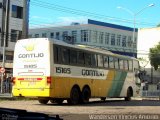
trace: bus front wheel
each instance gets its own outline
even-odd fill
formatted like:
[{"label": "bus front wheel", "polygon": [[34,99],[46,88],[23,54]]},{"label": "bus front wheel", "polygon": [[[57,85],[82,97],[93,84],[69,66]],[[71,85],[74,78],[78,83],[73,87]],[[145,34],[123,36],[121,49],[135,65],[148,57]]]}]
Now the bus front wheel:
[{"label": "bus front wheel", "polygon": [[67,101],[69,105],[70,104],[75,105],[79,103],[80,97],[80,89],[79,91],[78,87],[73,87],[70,93],[70,97]]},{"label": "bus front wheel", "polygon": [[130,86],[127,90],[127,96],[125,97],[125,101],[130,101],[132,96],[133,96],[133,91],[131,87]]}]

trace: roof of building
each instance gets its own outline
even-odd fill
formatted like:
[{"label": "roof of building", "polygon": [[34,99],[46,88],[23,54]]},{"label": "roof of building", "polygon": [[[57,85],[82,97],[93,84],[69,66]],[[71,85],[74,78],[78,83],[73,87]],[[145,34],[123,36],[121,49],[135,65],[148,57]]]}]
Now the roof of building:
[{"label": "roof of building", "polygon": [[[89,19],[88,20],[88,24],[92,24],[101,26],[113,28],[120,29],[122,30],[133,31],[133,28],[120,25],[113,24],[104,22],[97,21]],[[139,31],[137,30],[139,29],[135,28],[135,32]]]}]

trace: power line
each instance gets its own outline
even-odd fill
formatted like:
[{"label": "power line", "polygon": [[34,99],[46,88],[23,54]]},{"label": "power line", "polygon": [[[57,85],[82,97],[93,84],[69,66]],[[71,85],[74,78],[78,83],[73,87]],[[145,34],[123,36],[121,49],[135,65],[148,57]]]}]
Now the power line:
[{"label": "power line", "polygon": [[[131,20],[119,18],[115,17],[107,16],[99,14],[88,12],[84,11],[71,8],[66,7],[51,3],[44,2],[39,0],[34,1],[30,2],[33,3],[30,5],[34,5],[45,8],[52,10],[56,10],[58,11],[70,13],[72,14],[85,16],[98,18],[103,19],[105,19],[106,21],[106,19],[114,21],[129,23],[133,23],[133,21]],[[156,26],[156,24],[143,22],[137,22],[137,24],[146,25]]]}]

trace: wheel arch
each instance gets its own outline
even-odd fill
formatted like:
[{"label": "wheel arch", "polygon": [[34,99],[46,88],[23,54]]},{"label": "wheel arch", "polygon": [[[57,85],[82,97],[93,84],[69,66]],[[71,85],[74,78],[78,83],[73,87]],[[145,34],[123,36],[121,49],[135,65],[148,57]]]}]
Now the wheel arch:
[{"label": "wheel arch", "polygon": [[129,86],[127,89],[126,96],[129,89],[130,93],[131,91],[131,96],[133,96],[133,90],[132,86]]}]

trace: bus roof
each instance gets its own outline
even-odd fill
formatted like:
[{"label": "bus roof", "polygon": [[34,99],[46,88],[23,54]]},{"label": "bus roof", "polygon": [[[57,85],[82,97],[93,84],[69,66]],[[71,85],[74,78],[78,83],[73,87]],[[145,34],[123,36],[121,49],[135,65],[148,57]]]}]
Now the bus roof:
[{"label": "bus roof", "polygon": [[70,44],[63,41],[54,39],[46,38],[31,38],[27,39],[23,39],[16,41],[19,42],[25,40],[35,40],[42,41],[46,40],[54,44],[55,44],[68,47],[75,48],[88,51],[93,52],[95,52],[103,54],[110,55],[116,57],[120,57],[126,59],[124,58],[128,59],[132,59],[137,60],[136,58],[128,56],[120,55],[121,54],[112,53],[111,51],[97,47],[89,46],[89,45],[75,44],[77,45],[73,44]]}]

